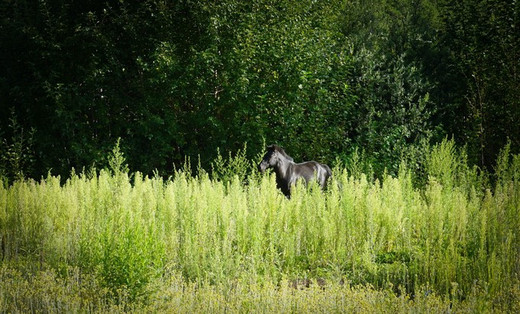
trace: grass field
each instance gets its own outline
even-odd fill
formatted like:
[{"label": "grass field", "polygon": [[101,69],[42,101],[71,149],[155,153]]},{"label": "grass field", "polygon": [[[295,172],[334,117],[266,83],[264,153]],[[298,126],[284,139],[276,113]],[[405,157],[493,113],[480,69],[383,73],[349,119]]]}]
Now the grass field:
[{"label": "grass field", "polygon": [[[53,312],[157,311],[162,312],[457,312],[520,312],[520,156],[511,156],[506,147],[497,161],[495,178],[468,165],[464,153],[459,152],[450,141],[446,141],[430,149],[424,161],[426,184],[415,184],[415,175],[404,166],[398,175],[372,180],[363,174],[336,167],[333,180],[325,194],[315,187],[297,186],[290,201],[276,189],[273,175],[229,175],[222,166],[217,177],[202,172],[195,176],[188,170],[176,172],[170,179],[144,177],[138,173],[129,174],[115,153],[112,169],[71,175],[65,182],[51,175],[39,181],[26,180],[0,185],[0,312],[48,311]],[[247,162],[230,158],[228,167],[249,167]]]}]

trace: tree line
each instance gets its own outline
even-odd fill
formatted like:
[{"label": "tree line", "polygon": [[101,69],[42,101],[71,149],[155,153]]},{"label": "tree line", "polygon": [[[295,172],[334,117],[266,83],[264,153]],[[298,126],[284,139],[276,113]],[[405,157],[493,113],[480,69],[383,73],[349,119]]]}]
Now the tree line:
[{"label": "tree line", "polygon": [[105,165],[107,153],[119,138],[130,168],[148,173],[168,174],[189,155],[207,168],[219,150],[236,151],[247,145],[250,157],[261,151],[265,142],[281,144],[296,160],[314,159],[326,162],[347,161],[360,154],[378,172],[396,172],[402,159],[419,168],[421,148],[447,137],[466,147],[469,160],[481,167],[491,168],[500,149],[509,142],[513,153],[520,149],[520,84],[519,80],[520,34],[518,1],[448,0],[277,0],[83,1],[71,0],[5,1],[1,5],[0,33],[2,46],[0,50],[0,172],[9,177],[24,175],[37,177],[49,172],[68,176],[70,169]]}]

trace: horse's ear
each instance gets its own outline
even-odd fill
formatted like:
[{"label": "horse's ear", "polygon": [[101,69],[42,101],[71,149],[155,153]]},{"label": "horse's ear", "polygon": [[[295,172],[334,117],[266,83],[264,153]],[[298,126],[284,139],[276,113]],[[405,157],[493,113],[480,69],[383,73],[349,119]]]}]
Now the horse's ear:
[{"label": "horse's ear", "polygon": [[275,144],[272,144],[274,145],[270,145],[272,146],[272,150],[279,152],[283,154],[285,154],[285,152],[282,147],[279,146]]}]

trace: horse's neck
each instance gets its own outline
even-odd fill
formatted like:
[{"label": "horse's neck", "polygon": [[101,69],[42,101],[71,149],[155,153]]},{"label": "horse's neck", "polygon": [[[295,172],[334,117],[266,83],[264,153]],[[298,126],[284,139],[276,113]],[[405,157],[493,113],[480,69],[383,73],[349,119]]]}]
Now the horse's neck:
[{"label": "horse's neck", "polygon": [[288,175],[288,170],[294,163],[295,162],[288,160],[283,161],[285,162],[279,162],[277,166],[275,167],[275,171],[279,177],[284,178],[286,178]]}]

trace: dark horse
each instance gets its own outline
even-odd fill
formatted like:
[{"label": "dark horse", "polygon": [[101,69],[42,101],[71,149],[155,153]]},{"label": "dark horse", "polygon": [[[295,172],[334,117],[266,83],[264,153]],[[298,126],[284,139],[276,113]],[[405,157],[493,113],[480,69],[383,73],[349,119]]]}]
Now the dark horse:
[{"label": "dark horse", "polygon": [[316,179],[323,190],[326,187],[328,178],[332,175],[331,169],[327,165],[319,163],[315,161],[311,161],[300,163],[295,163],[293,159],[280,147],[276,145],[269,145],[267,151],[262,160],[258,166],[259,170],[263,173],[267,168],[273,168],[276,174],[277,187],[288,197],[290,197],[291,191],[291,185],[295,184],[298,179],[303,178],[306,184],[310,181]]}]

